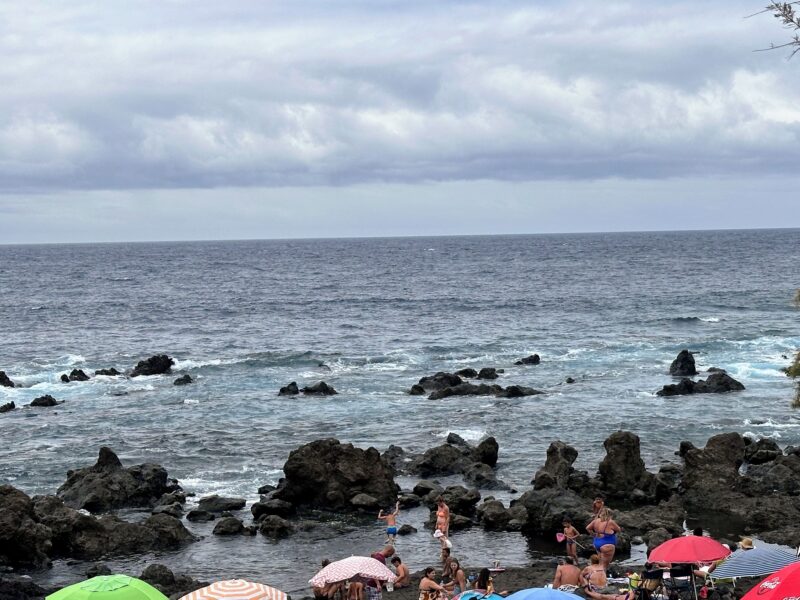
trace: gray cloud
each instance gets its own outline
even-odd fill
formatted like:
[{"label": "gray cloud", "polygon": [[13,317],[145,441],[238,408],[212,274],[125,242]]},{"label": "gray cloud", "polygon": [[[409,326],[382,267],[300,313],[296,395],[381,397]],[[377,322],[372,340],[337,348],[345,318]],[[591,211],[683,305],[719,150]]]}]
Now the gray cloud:
[{"label": "gray cloud", "polygon": [[226,2],[64,3],[55,1],[0,7],[0,85],[0,188],[8,194],[34,191],[350,185],[379,182],[414,183],[474,180],[519,181],[608,178],[635,179],[784,173],[800,159],[800,85],[796,66],[777,53],[752,53],[783,34],[769,17],[745,19],[754,3],[741,1],[720,7],[686,1],[658,3],[622,2],[603,4],[575,1],[536,5],[520,2],[367,2],[257,3],[241,0]]}]

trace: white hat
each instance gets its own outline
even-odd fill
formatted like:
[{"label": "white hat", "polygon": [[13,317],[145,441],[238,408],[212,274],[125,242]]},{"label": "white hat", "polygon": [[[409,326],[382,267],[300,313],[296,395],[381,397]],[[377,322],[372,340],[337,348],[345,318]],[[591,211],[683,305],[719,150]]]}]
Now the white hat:
[{"label": "white hat", "polygon": [[439,529],[436,529],[434,533],[433,532],[433,537],[438,539],[439,538],[443,536],[443,532]]}]

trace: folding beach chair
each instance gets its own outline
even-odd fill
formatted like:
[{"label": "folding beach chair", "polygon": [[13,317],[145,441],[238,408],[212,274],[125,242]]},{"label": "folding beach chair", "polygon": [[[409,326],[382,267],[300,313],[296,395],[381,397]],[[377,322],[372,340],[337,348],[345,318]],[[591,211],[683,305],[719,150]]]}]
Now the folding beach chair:
[{"label": "folding beach chair", "polygon": [[665,594],[672,600],[696,600],[697,594],[695,587],[693,565],[689,564],[673,564],[669,570],[670,577],[664,580],[664,586]]},{"label": "folding beach chair", "polygon": [[664,572],[662,569],[653,569],[643,571],[640,576],[636,590],[636,600],[662,600],[666,595],[664,592],[663,576]]}]

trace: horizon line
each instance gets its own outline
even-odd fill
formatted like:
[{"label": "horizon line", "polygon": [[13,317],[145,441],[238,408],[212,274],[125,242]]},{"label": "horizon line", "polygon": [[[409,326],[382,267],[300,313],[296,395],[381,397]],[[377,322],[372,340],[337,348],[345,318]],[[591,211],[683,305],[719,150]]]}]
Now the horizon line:
[{"label": "horizon line", "polygon": [[0,247],[27,246],[95,245],[132,244],[169,244],[202,243],[254,242],[265,241],[312,241],[353,240],[408,239],[483,237],[518,237],[574,235],[634,234],[657,233],[696,233],[770,231],[785,231],[800,230],[800,227],[764,227],[746,228],[733,227],[729,228],[707,229],[698,228],[678,229],[609,230],[564,231],[544,232],[488,233],[461,233],[418,235],[399,235],[327,236],[323,237],[315,236],[250,238],[210,238],[138,240],[134,239],[124,240],[44,242],[0,242]]}]

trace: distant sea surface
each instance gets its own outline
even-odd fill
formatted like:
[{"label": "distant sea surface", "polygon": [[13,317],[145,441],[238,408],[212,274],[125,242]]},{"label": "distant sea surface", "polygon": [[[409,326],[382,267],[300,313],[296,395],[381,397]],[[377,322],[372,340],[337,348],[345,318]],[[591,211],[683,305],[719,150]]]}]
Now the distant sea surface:
[{"label": "distant sea surface", "polygon": [[[392,443],[414,452],[438,445],[453,431],[472,443],[494,435],[500,444],[499,477],[523,492],[544,460],[547,445],[558,438],[575,446],[580,453],[576,466],[594,473],[604,453],[602,442],[616,428],[637,432],[649,468],[672,460],[681,439],[702,445],[709,436],[727,431],[774,439],[782,445],[800,444],[800,414],[792,407],[793,387],[780,370],[800,345],[800,312],[792,306],[800,257],[800,229],[663,233],[20,246],[0,246],[0,367],[22,388],[0,388],[0,404],[13,400],[21,409],[0,416],[0,479],[31,494],[54,493],[69,469],[94,464],[100,445],[110,445],[127,465],[157,461],[197,497],[215,493],[258,499],[257,487],[277,481],[290,450],[312,440],[327,436],[382,451]],[[261,538],[215,539],[208,526],[190,526],[206,538],[176,553],[111,561],[114,567],[134,571],[154,559],[199,577],[248,576],[296,591],[302,588],[320,560],[374,551],[383,540],[378,523],[340,523],[340,536],[307,532],[276,544]],[[435,402],[406,392],[422,375],[484,365],[505,369],[497,383],[534,386],[547,394],[527,398],[455,397]],[[654,393],[672,380],[667,366],[683,347],[694,351],[699,370],[721,366],[747,387],[746,392],[661,399]],[[462,563],[475,565],[496,558],[507,564],[525,564],[539,544],[520,535],[457,532],[452,539]],[[58,377],[74,368],[130,370],[136,362],[159,352],[175,357],[174,377],[94,378],[84,383],[61,384]],[[421,527],[427,512],[417,508],[400,520],[420,526],[420,534],[400,540],[398,550],[414,570],[435,562],[437,546]],[[278,388],[294,380],[301,386],[322,380],[334,386],[340,395],[325,398],[277,397]],[[58,563],[44,578],[66,580],[86,567]],[[46,393],[66,402],[55,409],[31,409],[24,405]],[[542,356],[539,366],[514,366],[514,361],[535,352]],[[171,383],[183,372],[197,381],[182,388]]]}]

